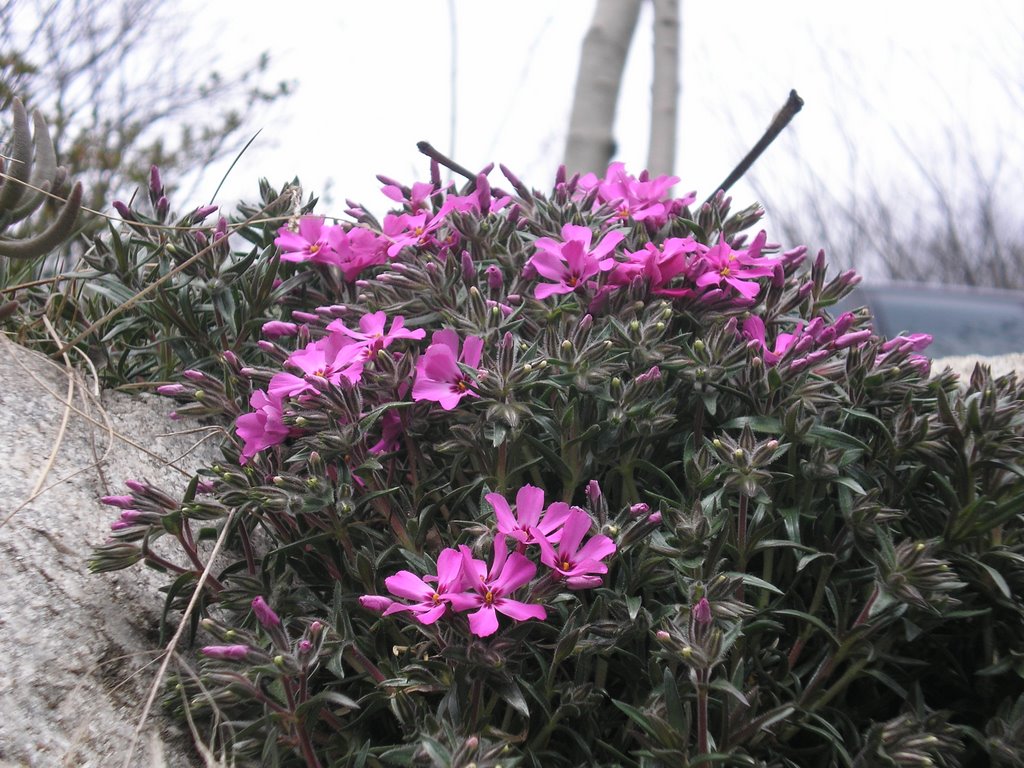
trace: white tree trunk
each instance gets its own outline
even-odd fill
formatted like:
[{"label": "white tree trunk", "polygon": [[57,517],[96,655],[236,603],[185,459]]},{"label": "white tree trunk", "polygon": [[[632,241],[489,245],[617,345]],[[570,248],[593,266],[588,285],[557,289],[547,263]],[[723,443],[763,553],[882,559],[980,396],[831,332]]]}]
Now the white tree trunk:
[{"label": "white tree trunk", "polygon": [[574,97],[564,161],[569,173],[592,171],[599,174],[604,173],[614,153],[613,127],[618,96],[630,42],[637,23],[642,0],[597,0],[592,22],[583,43]]},{"label": "white tree trunk", "polygon": [[678,117],[678,108],[680,57],[680,0],[653,0],[654,17],[653,70],[650,135],[647,168],[652,176],[671,175],[674,171]]}]

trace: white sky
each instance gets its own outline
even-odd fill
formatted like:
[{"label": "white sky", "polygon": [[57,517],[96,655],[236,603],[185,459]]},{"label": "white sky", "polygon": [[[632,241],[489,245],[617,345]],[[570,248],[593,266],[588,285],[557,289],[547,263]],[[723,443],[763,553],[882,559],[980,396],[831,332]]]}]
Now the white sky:
[{"label": "white sky", "polygon": [[[683,65],[677,173],[682,191],[696,189],[701,199],[719,183],[759,136],[793,87],[807,103],[782,140],[773,145],[755,168],[767,199],[795,192],[810,172],[838,187],[860,184],[866,171],[904,195],[908,179],[920,184],[907,149],[956,188],[963,186],[963,162],[972,147],[983,166],[1005,154],[1007,181],[1019,184],[1024,164],[1024,1],[978,0],[967,15],[963,1],[758,2],[743,0],[725,3],[683,1]],[[215,43],[227,62],[270,51],[274,79],[296,79],[298,91],[259,124],[262,134],[233,170],[220,199],[256,198],[257,179],[264,175],[276,186],[298,175],[306,191],[322,194],[325,213],[339,213],[348,197],[379,213],[389,207],[374,176],[380,172],[406,183],[427,178],[428,162],[414,146],[425,139],[445,153],[451,151],[451,19],[447,0],[294,1],[287,3],[185,0],[181,13],[193,4],[205,30],[233,46]],[[518,0],[512,3],[454,0],[457,122],[454,159],[474,170],[491,161],[504,163],[532,187],[548,188],[563,151],[580,46],[593,11],[593,0]],[[646,156],[650,61],[650,12],[646,8],[633,42],[617,125],[618,156],[633,173],[642,169]],[[207,172],[196,194],[208,197],[228,163]],[[757,195],[743,182],[732,190],[739,204],[751,203]],[[951,135],[961,162],[961,171],[950,170]]]}]

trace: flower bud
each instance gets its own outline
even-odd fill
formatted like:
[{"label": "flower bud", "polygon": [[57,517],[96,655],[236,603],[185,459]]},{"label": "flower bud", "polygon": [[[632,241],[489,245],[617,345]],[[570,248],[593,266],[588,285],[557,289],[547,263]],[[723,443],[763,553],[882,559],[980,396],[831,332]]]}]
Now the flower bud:
[{"label": "flower bud", "polygon": [[110,495],[101,497],[100,501],[104,504],[118,507],[122,509],[128,509],[134,506],[135,502],[134,498],[129,495]]},{"label": "flower bud", "polygon": [[649,504],[642,502],[641,502],[630,505],[629,511],[630,515],[634,517],[639,517],[649,513],[650,509]]},{"label": "flower bud", "polygon": [[135,221],[135,216],[126,204],[119,200],[114,200],[112,205],[122,219],[129,221]]},{"label": "flower bud", "polygon": [[269,629],[281,625],[280,619],[277,615],[267,604],[262,596],[256,596],[252,601],[252,608],[258,620],[264,628]]},{"label": "flower bud", "polygon": [[500,268],[495,265],[490,265],[484,270],[489,288],[493,291],[497,291],[501,289],[503,285],[503,274]]},{"label": "flower bud", "polygon": [[261,331],[262,335],[268,338],[277,338],[295,335],[298,331],[298,325],[294,323],[281,321],[269,321],[261,326]]},{"label": "flower bud", "polygon": [[201,653],[210,658],[239,660],[246,658],[250,649],[244,645],[213,645],[201,648]]},{"label": "flower bud", "polygon": [[701,597],[699,601],[692,607],[691,614],[694,620],[697,624],[704,625],[709,624],[712,620],[712,616],[709,602],[706,597]]}]

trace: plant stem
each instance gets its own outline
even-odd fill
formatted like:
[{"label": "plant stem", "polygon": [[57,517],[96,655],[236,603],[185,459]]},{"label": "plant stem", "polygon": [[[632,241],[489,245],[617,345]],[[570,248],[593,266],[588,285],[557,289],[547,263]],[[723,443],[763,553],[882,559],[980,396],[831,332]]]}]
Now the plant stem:
[{"label": "plant stem", "polygon": [[[747,559],[747,521],[749,497],[741,491],[739,498],[739,504],[737,520],[737,571],[742,575],[746,573]],[[736,596],[737,601],[743,602],[745,595],[745,585],[741,580],[737,587]]]},{"label": "plant stem", "polygon": [[705,756],[708,752],[708,670],[696,670],[697,682],[697,742],[698,754]]}]

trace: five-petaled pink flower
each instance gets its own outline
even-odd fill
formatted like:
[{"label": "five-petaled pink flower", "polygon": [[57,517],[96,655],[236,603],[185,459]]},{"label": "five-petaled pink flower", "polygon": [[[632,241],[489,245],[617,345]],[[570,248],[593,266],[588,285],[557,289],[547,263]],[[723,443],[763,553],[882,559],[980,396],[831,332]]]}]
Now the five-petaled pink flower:
[{"label": "five-petaled pink flower", "polygon": [[777,333],[773,349],[769,349],[766,338],[766,329],[763,320],[756,315],[752,315],[744,321],[742,330],[743,336],[749,340],[759,351],[765,363],[769,366],[774,366],[801,337],[803,330],[803,322],[799,322],[796,327],[794,333]]},{"label": "five-petaled pink flower", "polygon": [[563,242],[546,237],[540,238],[534,243],[538,250],[527,263],[541,276],[554,282],[548,283],[538,283],[535,287],[534,294],[537,299],[544,299],[552,295],[571,293],[584,286],[597,274],[612,269],[617,262],[609,255],[624,238],[624,233],[620,231],[609,231],[598,244],[591,249],[593,234],[588,227],[566,224],[561,231]]},{"label": "five-petaled pink flower", "polygon": [[751,300],[759,294],[760,287],[755,278],[771,276],[777,259],[761,257],[760,253],[766,242],[766,233],[762,230],[747,249],[736,251],[721,237],[719,243],[709,249],[702,259],[703,272],[695,279],[696,287],[705,288],[712,286],[721,287],[722,282],[731,287],[746,300]]},{"label": "five-petaled pink flower", "polygon": [[[660,176],[652,180],[648,178],[645,171],[639,179],[626,172],[624,162],[610,163],[603,181],[592,173],[585,174],[579,181],[580,188],[587,191],[597,187],[597,202],[611,205],[618,219],[640,221],[651,219],[658,227],[666,221],[668,213],[667,196],[672,186],[678,182],[680,178],[673,176]],[[680,201],[683,206],[695,201],[695,193],[690,193]]]},{"label": "five-petaled pink flower", "polygon": [[538,543],[541,549],[541,561],[551,569],[559,578],[564,578],[570,589],[580,589],[598,586],[601,582],[600,574],[607,574],[607,566],[600,561],[614,553],[617,545],[608,537],[600,534],[592,536],[586,543],[582,545],[583,538],[589,531],[593,522],[587,511],[573,507],[564,523],[556,551],[552,543],[540,536]]},{"label": "five-petaled pink flower", "polygon": [[304,216],[299,219],[298,231],[293,231],[286,226],[278,230],[278,236],[274,242],[282,251],[281,260],[293,262],[311,261],[315,263],[333,264],[337,262],[338,256],[337,246],[345,231],[338,225],[325,225],[323,217]]},{"label": "five-petaled pink flower", "polygon": [[562,526],[570,512],[570,506],[564,502],[554,502],[544,511],[544,490],[528,484],[520,488],[516,496],[516,508],[514,516],[507,500],[500,493],[489,493],[484,497],[494,508],[498,531],[514,539],[524,545],[537,543],[539,535],[554,543],[560,538]]},{"label": "five-petaled pink flower", "polygon": [[240,463],[244,464],[260,450],[282,443],[288,435],[290,430],[283,422],[281,397],[268,394],[262,390],[257,390],[250,396],[250,405],[254,411],[239,416],[236,421],[235,428],[237,434],[245,442],[240,455]]},{"label": "five-petaled pink flower", "polygon": [[459,366],[459,361],[471,369],[477,369],[482,355],[483,341],[479,337],[468,336],[463,343],[460,358],[458,336],[454,330],[445,329],[433,333],[431,346],[420,356],[416,368],[416,376],[412,393],[413,400],[426,400],[438,402],[444,410],[452,410],[464,396],[480,396],[472,389],[473,379]]},{"label": "five-petaled pink flower", "polygon": [[508,597],[518,589],[533,579],[536,574],[537,566],[523,555],[517,552],[508,553],[504,536],[498,533],[494,542],[494,555],[491,567],[488,571],[484,562],[473,558],[470,549],[465,545],[460,545],[463,561],[464,586],[468,591],[451,594],[448,598],[454,610],[458,612],[477,609],[468,616],[470,631],[480,637],[491,636],[499,627],[497,612],[519,621],[534,619],[542,620],[546,618],[546,610],[542,605],[527,603]]},{"label": "five-petaled pink flower", "polygon": [[305,377],[311,377],[338,386],[343,376],[354,384],[361,379],[364,361],[360,354],[362,347],[343,334],[332,332],[327,336],[310,343],[306,347],[291,354],[286,361],[289,365],[301,371],[305,375],[299,376],[286,371],[277,373],[272,377],[268,387],[270,395],[280,398],[293,397],[306,392],[316,392],[318,388]]},{"label": "five-petaled pink flower", "polygon": [[387,318],[384,311],[365,314],[359,319],[359,331],[348,328],[340,319],[332,321],[327,327],[328,331],[341,333],[363,349],[359,353],[363,359],[372,360],[380,350],[387,348],[395,339],[423,339],[427,333],[422,329],[411,330],[404,327],[404,316],[397,316],[392,319],[390,331],[385,331]]},{"label": "five-petaled pink flower", "polygon": [[438,556],[436,576],[429,576],[422,578],[407,570],[403,570],[385,579],[385,587],[395,596],[415,601],[411,604],[392,602],[383,611],[383,616],[405,611],[411,611],[421,624],[433,624],[445,613],[453,593],[463,589],[463,558],[460,552],[454,549],[446,548]]}]

